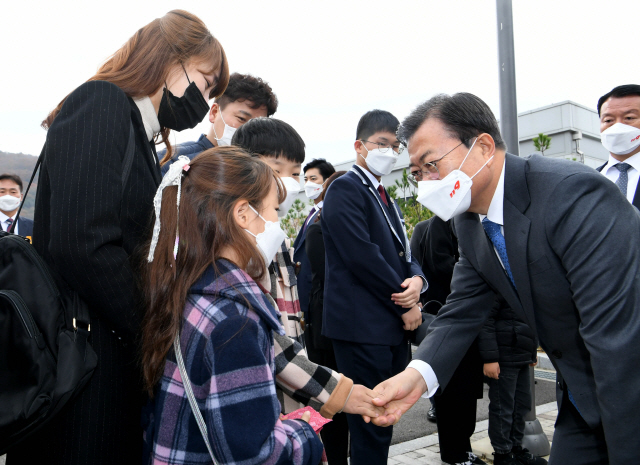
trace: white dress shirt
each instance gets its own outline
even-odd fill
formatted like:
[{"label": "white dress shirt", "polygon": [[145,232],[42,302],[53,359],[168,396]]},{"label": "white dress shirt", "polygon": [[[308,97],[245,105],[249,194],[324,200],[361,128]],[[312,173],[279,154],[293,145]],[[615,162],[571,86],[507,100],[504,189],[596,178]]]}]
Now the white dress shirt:
[{"label": "white dress shirt", "polygon": [[640,176],[640,153],[638,153],[633,155],[623,162],[621,162],[610,155],[608,163],[604,167],[601,172],[604,175],[610,180],[615,183],[619,179],[620,172],[614,165],[621,163],[627,163],[632,167],[627,170],[628,180],[626,196],[629,202],[633,202],[634,197]]},{"label": "white dress shirt", "polygon": [[[320,201],[311,208],[314,209],[314,214],[322,209],[323,201]],[[305,226],[307,225],[310,220],[313,216],[314,215],[309,215],[305,221]]]},{"label": "white dress shirt", "polygon": [[[486,215],[479,215],[481,221],[486,216],[491,221],[501,226],[501,231],[504,236],[503,201],[504,203],[504,185],[505,161],[503,165],[497,186],[491,201]],[[421,360],[412,360],[407,367],[416,369],[423,377],[427,386],[427,391],[422,397],[431,397],[436,391],[439,385],[436,375],[431,366],[427,363]],[[494,246],[494,250],[502,265],[502,262]]]},{"label": "white dress shirt", "polygon": [[[0,212],[0,221],[1,227],[3,231],[7,231],[9,226],[6,222],[6,220],[10,218],[15,221],[15,215],[11,217],[10,217],[6,215],[1,211]],[[14,234],[19,234],[19,220],[17,225],[16,223],[16,225],[14,230]]]}]

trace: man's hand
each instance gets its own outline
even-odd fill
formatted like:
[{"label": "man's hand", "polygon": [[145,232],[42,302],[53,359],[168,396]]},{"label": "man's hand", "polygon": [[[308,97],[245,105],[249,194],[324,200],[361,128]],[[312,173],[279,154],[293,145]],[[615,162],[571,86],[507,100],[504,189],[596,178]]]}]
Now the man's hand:
[{"label": "man's hand", "polygon": [[397,306],[399,305],[405,308],[411,308],[418,302],[423,285],[423,280],[418,276],[406,279],[400,286],[406,290],[401,293],[396,293],[392,294],[391,298]]},{"label": "man's hand", "polygon": [[485,376],[495,379],[499,379],[500,367],[498,362],[494,362],[492,363],[485,363],[484,366],[483,371]]},{"label": "man's hand", "polygon": [[538,358],[536,356],[536,360],[532,363],[528,365],[534,367],[537,366],[538,362]]},{"label": "man's hand", "polygon": [[[389,426],[398,422],[403,414],[416,403],[422,394],[427,391],[427,386],[421,374],[413,368],[408,368],[399,374],[381,383],[374,388],[375,392],[379,393],[378,397],[373,400],[373,404],[381,407],[385,407],[385,415],[370,419],[375,425],[382,426]],[[370,420],[364,417],[365,421]]]},{"label": "man's hand", "polygon": [[372,402],[374,398],[378,396],[378,394],[362,385],[354,384],[351,394],[343,408],[343,412],[353,414],[361,414],[367,423],[370,418],[376,418],[379,416],[384,415],[385,411],[383,407],[374,406]]},{"label": "man's hand", "polygon": [[401,316],[404,324],[402,329],[409,330],[414,330],[419,327],[422,323],[422,315],[420,307],[416,304],[412,309],[405,313]]}]

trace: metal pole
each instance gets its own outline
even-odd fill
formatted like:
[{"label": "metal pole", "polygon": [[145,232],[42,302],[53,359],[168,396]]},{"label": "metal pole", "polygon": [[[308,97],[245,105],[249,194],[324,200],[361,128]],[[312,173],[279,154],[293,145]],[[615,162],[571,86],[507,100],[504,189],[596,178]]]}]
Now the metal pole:
[{"label": "metal pole", "polygon": [[512,0],[496,0],[497,12],[498,49],[499,69],[499,77],[500,119],[501,133],[510,154],[519,155],[518,123],[517,114],[514,43],[513,36]]},{"label": "metal pole", "polygon": [[[511,0],[496,0],[497,18],[500,100],[500,117],[501,133],[507,145],[508,151],[515,155],[519,155],[519,145],[516,91],[515,70],[515,59],[513,33],[513,25],[512,4]],[[530,368],[531,409],[525,418],[525,431],[522,445],[528,449],[535,456],[547,456],[550,451],[550,445],[548,439],[544,433],[535,413],[535,385],[534,368]]]}]

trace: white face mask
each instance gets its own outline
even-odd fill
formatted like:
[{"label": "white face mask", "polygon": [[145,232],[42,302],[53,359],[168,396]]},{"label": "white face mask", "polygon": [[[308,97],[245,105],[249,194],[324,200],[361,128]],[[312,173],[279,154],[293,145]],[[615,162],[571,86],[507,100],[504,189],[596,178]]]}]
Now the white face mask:
[{"label": "white face mask", "polygon": [[18,208],[21,201],[21,197],[15,197],[11,195],[5,195],[0,198],[0,210],[10,212]]},{"label": "white face mask", "polygon": [[305,185],[305,191],[306,195],[309,199],[314,200],[318,198],[323,191],[323,186],[326,181],[321,184],[318,184],[311,181],[307,181]]},{"label": "white face mask", "polygon": [[283,183],[286,190],[286,198],[279,206],[278,216],[283,218],[287,214],[293,203],[295,199],[296,194],[300,191],[300,183],[291,177],[282,177],[280,178]]},{"label": "white face mask", "polygon": [[382,176],[390,174],[398,159],[398,154],[393,151],[393,149],[388,149],[386,153],[382,153],[379,148],[369,151],[361,140],[362,145],[368,153],[367,157],[362,156],[371,172],[377,176]]},{"label": "white face mask", "polygon": [[223,110],[219,109],[220,118],[221,118],[224,124],[224,131],[222,137],[218,139],[218,136],[215,130],[215,126],[213,127],[215,138],[219,146],[230,146],[232,138],[237,129],[230,126],[226,124],[222,115],[222,111]]},{"label": "white face mask", "polygon": [[418,193],[417,200],[423,205],[430,210],[444,221],[447,221],[453,217],[468,210],[471,204],[471,192],[472,180],[487,164],[493,157],[493,156],[471,177],[460,170],[476,142],[477,137],[458,169],[454,170],[441,180],[422,181],[418,182]]},{"label": "white face mask", "polygon": [[640,129],[632,126],[621,123],[616,123],[601,133],[601,141],[603,146],[611,153],[617,155],[626,155],[637,149],[640,145]]},{"label": "white face mask", "polygon": [[274,260],[275,256],[286,236],[284,232],[280,227],[279,223],[275,223],[264,219],[250,204],[249,206],[265,223],[265,228],[263,232],[256,235],[247,229],[244,230],[256,238],[256,242],[265,262],[266,268]]}]

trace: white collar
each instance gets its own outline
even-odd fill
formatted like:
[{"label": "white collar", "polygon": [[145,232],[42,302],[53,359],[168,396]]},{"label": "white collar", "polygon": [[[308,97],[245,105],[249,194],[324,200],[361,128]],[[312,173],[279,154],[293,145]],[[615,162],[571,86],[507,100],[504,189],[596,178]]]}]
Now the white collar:
[{"label": "white collar", "polygon": [[375,190],[376,189],[377,190],[379,185],[383,184],[382,183],[376,179],[372,173],[365,168],[362,167],[356,164],[353,165],[356,166],[362,171],[363,171],[372,183]]},{"label": "white collar", "polygon": [[314,207],[317,209],[315,210],[320,210],[322,208],[323,204],[324,201],[322,199],[321,201],[314,205]]},{"label": "white collar", "polygon": [[[505,158],[497,186],[489,206],[486,217],[492,222],[504,226],[504,218],[503,220],[504,212],[504,177],[505,173],[506,157]],[[479,215],[481,222],[485,215]]]},{"label": "white collar", "polygon": [[[623,162],[626,163],[638,171],[640,171],[640,152],[633,155]],[[602,173],[606,175],[610,169],[614,169],[618,171],[614,166],[615,165],[622,162],[616,159],[610,154],[608,162],[603,169]]]},{"label": "white collar", "polygon": [[145,97],[134,99],[134,102],[137,106],[140,112],[147,137],[149,141],[153,140],[156,134],[160,132],[161,128],[155,109],[151,100],[147,95]]},{"label": "white collar", "polygon": [[15,220],[15,215],[14,215],[11,217],[8,216],[1,211],[0,212],[0,223],[4,224],[5,221],[9,218]]}]

